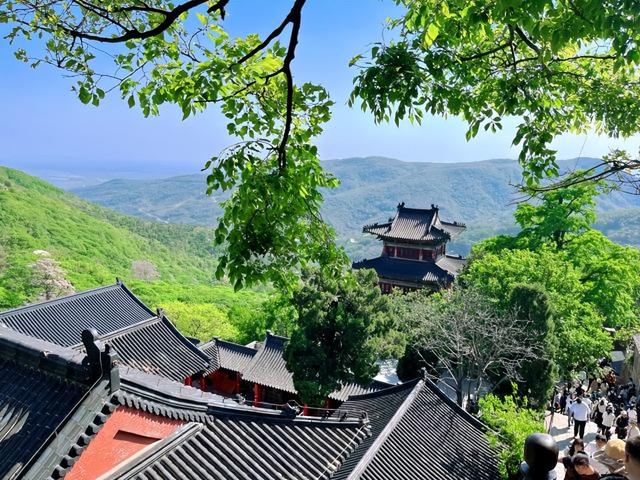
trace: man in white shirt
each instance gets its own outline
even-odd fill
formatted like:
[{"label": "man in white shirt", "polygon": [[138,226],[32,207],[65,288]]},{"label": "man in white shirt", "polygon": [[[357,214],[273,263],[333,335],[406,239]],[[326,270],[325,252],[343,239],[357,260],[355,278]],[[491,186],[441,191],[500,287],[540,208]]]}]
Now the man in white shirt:
[{"label": "man in white shirt", "polygon": [[609,439],[611,435],[611,427],[613,426],[616,417],[611,404],[608,404],[602,419],[602,427],[601,432]]},{"label": "man in white shirt", "polygon": [[584,438],[585,427],[590,415],[591,411],[589,407],[583,402],[581,397],[578,397],[575,402],[570,408],[570,413],[573,414],[574,420],[574,437]]}]

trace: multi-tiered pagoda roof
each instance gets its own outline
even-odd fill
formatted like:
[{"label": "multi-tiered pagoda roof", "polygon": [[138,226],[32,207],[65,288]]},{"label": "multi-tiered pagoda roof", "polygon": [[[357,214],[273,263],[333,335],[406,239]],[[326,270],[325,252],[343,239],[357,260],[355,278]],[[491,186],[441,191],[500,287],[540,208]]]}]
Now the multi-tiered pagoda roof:
[{"label": "multi-tiered pagoda roof", "polygon": [[353,267],[357,269],[368,268],[376,270],[380,279],[381,288],[386,292],[396,287],[409,290],[427,287],[435,289],[449,286],[465,265],[467,260],[460,256],[446,254],[446,243],[464,231],[467,227],[462,223],[445,221],[440,219],[438,206],[434,205],[427,209],[409,208],[402,203],[398,205],[396,215],[387,222],[368,225],[363,228],[363,232],[375,235],[384,243],[382,256],[354,263]]}]

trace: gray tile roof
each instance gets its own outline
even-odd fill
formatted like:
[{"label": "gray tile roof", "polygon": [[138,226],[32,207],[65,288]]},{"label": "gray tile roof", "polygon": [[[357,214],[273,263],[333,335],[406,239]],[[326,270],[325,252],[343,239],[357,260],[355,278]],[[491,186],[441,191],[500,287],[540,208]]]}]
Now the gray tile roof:
[{"label": "gray tile roof", "polygon": [[81,353],[84,347],[80,341],[80,331],[95,327],[102,341],[112,345],[118,354],[122,363],[146,372],[154,373],[181,382],[188,376],[218,368],[217,358],[206,355],[178,331],[160,311],[158,317],[128,290],[121,282],[112,285],[0,313],[0,323],[26,335],[66,347],[72,347]]},{"label": "gray tile roof", "polygon": [[0,323],[27,335],[64,346],[78,345],[81,330],[95,328],[101,336],[130,326],[155,315],[143,304],[121,283],[113,285],[99,288],[60,298],[7,311],[0,313]]},{"label": "gray tile roof", "polygon": [[[349,474],[339,471],[335,478],[374,480],[403,480],[409,478],[423,480],[440,480],[444,478],[455,480],[496,480],[500,478],[497,466],[497,453],[491,449],[485,436],[485,427],[448,398],[431,382],[427,380],[416,384],[402,400],[401,386],[368,396],[357,397],[345,403],[341,408],[363,408],[372,413],[370,417],[372,425],[372,439],[368,440],[369,446],[355,467],[347,462],[341,469],[350,469]],[[396,405],[402,401],[395,412],[389,406],[390,402]]]},{"label": "gray tile roof", "polygon": [[374,380],[366,387],[353,383],[345,384],[341,389],[331,393],[328,397],[332,399],[343,402],[346,401],[349,397],[377,392],[384,389],[392,387],[393,386],[390,384]]},{"label": "gray tile roof", "polygon": [[68,381],[56,375],[22,365],[13,361],[0,358],[0,398],[0,478],[12,478],[14,474],[36,454],[75,406],[87,390],[88,386]]},{"label": "gray tile roof", "polygon": [[117,478],[143,480],[165,480],[182,479],[186,480],[217,479],[254,479],[258,480],[283,479],[297,480],[328,479],[331,474],[367,435],[367,425],[293,421],[248,419],[210,418],[205,423],[193,424],[157,446],[152,454],[136,465],[131,465],[128,472],[119,472]]},{"label": "gray tile roof", "polygon": [[250,363],[258,351],[256,348],[249,347],[226,341],[215,338],[209,342],[204,344],[199,347],[206,354],[214,358],[218,357],[219,368],[227,369],[234,372],[243,373]]},{"label": "gray tile roof", "polygon": [[151,373],[181,382],[187,377],[202,372],[218,368],[217,357],[209,357],[178,332],[165,316],[155,317],[138,323],[133,326],[100,338],[103,342],[112,345],[120,358],[121,362],[129,366],[145,372]]},{"label": "gray tile roof", "polygon": [[244,380],[264,386],[295,394],[296,390],[293,383],[293,376],[287,369],[283,354],[287,338],[275,335],[267,331],[266,339],[263,344],[244,371],[242,375]]},{"label": "gray tile roof", "polygon": [[355,269],[374,269],[380,278],[415,283],[433,283],[442,285],[451,283],[455,279],[455,274],[440,266],[437,262],[413,260],[386,256],[383,256],[372,259],[366,259],[362,261],[353,263],[352,267]]},{"label": "gray tile roof", "polygon": [[82,450],[75,442],[86,431],[96,426],[93,422],[98,416],[104,405],[103,395],[107,394],[106,386],[109,382],[94,377],[85,361],[85,356],[70,349],[29,337],[13,330],[0,326],[0,477],[5,480],[17,478],[39,479],[60,478]]},{"label": "gray tile roof", "polygon": [[[417,385],[418,380],[389,388],[383,392],[376,392],[358,396],[354,396],[349,400],[342,404],[341,409],[348,409],[352,408],[366,410],[371,428],[371,436],[364,440],[360,446],[344,463],[331,480],[342,480],[347,479],[361,460],[366,454],[403,403]],[[340,413],[339,409],[336,414]]]},{"label": "gray tile roof", "polygon": [[448,272],[448,273],[454,276],[459,275],[466,265],[468,260],[460,256],[452,255],[447,254],[442,257],[436,261],[437,266]]},{"label": "gray tile roof", "polygon": [[[284,349],[288,340],[286,337],[277,336],[268,332],[264,342],[252,342],[251,346],[245,346],[217,339],[200,346],[205,354],[218,356],[220,368],[222,368],[242,374],[244,380],[288,392],[293,394],[297,393],[293,384],[293,375],[287,370],[284,358]],[[330,394],[329,398],[339,401],[344,401],[350,396],[373,392],[391,386],[383,382],[373,381],[365,387],[352,383],[345,385],[341,389]]]},{"label": "gray tile roof", "polygon": [[464,224],[453,222],[444,222],[439,219],[438,207],[433,206],[429,209],[418,209],[405,207],[404,204],[399,204],[397,210],[395,217],[387,223],[367,225],[363,229],[364,232],[376,235],[383,239],[416,242],[424,242],[429,243],[445,241],[459,234],[466,228]]}]

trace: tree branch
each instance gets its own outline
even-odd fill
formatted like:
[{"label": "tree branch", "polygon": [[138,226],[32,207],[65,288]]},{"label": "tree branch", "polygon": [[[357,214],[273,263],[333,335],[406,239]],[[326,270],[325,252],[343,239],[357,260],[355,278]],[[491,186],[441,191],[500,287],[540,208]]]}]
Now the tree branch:
[{"label": "tree branch", "polygon": [[[182,14],[194,8],[207,2],[207,0],[190,0],[178,6],[172,10],[164,12],[164,20],[155,27],[145,31],[141,31],[134,29],[125,29],[125,34],[113,37],[108,37],[87,33],[74,29],[63,27],[62,28],[66,33],[73,37],[105,43],[121,43],[135,39],[146,39],[157,35],[168,29],[178,18]],[[226,4],[230,0],[221,0],[218,4]],[[117,25],[119,24],[111,18],[107,20]],[[99,14],[96,10],[90,8],[94,13]],[[145,11],[144,7],[140,7],[140,11]]]}]

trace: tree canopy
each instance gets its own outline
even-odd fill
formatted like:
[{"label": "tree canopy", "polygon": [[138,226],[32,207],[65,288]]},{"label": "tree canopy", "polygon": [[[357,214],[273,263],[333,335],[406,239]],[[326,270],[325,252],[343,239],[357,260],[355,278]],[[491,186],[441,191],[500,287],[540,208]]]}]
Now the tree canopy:
[{"label": "tree canopy", "polygon": [[[523,167],[527,186],[534,188],[543,177],[559,175],[554,151],[550,145],[554,138],[565,132],[583,133],[592,128],[611,137],[628,136],[640,131],[640,43],[640,34],[636,24],[637,4],[624,0],[533,0],[525,2],[510,0],[395,0],[405,8],[405,14],[390,23],[390,27],[397,35],[392,42],[375,44],[366,55],[359,55],[351,61],[360,67],[352,97],[352,103],[361,102],[362,108],[372,112],[378,121],[407,119],[419,122],[428,114],[460,116],[468,125],[467,139],[474,137],[480,129],[495,131],[502,128],[506,117],[515,117],[518,121],[512,144],[520,146],[519,158]],[[622,153],[605,160],[604,169],[593,169],[585,175],[600,177],[624,173],[640,164]]]},{"label": "tree canopy", "polygon": [[341,384],[354,382],[367,386],[378,371],[376,360],[390,356],[398,355],[404,347],[400,336],[394,335],[395,323],[388,297],[382,295],[378,285],[378,278],[373,270],[359,270],[336,277],[326,275],[317,270],[305,273],[303,283],[290,297],[297,314],[297,321],[285,352],[287,366],[293,374],[294,383],[303,401],[317,406],[330,392],[340,388]]},{"label": "tree canopy", "polygon": [[562,345],[558,350],[558,363],[563,374],[582,368],[593,371],[597,360],[607,355],[612,345],[612,340],[602,327],[628,328],[639,324],[637,304],[640,297],[640,253],[637,249],[616,244],[590,226],[596,217],[593,211],[593,197],[598,194],[597,186],[583,184],[544,193],[537,204],[524,204],[517,207],[516,216],[523,229],[516,237],[501,236],[486,240],[474,246],[469,267],[463,277],[463,282],[473,285],[500,303],[506,304],[505,292],[509,293],[519,284],[536,284],[543,288],[555,313],[556,331]]},{"label": "tree canopy", "polygon": [[[513,309],[502,308],[475,288],[462,288],[457,286],[452,290],[433,295],[423,291],[408,297],[409,308],[405,310],[403,321],[408,332],[409,344],[427,366],[427,372],[437,380],[444,378],[453,386],[460,406],[468,393],[477,393],[486,379],[492,377],[499,383],[503,381],[523,380],[520,372],[525,363],[538,360],[542,349],[544,338],[538,326],[532,323],[538,320],[526,315],[521,315]],[[465,382],[474,382],[471,392],[465,391]]]},{"label": "tree canopy", "polygon": [[[162,104],[177,104],[185,118],[214,106],[228,119],[227,130],[237,141],[207,161],[207,191],[231,191],[214,239],[224,246],[216,273],[219,279],[226,274],[236,287],[267,279],[291,285],[291,273],[313,262],[338,273],[346,257],[333,243],[333,233],[320,216],[321,190],[337,186],[337,180],[322,169],[314,141],[330,118],[331,100],[322,85],[294,82],[293,65],[303,22],[306,0],[291,0],[291,8],[263,39],[257,33],[233,39],[225,29],[225,11],[234,0],[54,0],[48,1],[0,0],[0,23],[8,24],[8,40],[16,43],[16,57],[35,66],[45,63],[64,70],[74,79],[76,96],[85,104],[99,105],[108,92],[117,91],[130,107],[138,107],[145,116],[159,114]],[[511,0],[396,0],[406,13],[391,23],[394,41],[373,46],[366,60],[360,55],[352,63],[364,64],[356,79],[352,99],[372,111],[378,121],[407,118],[419,122],[427,114],[460,116],[469,124],[467,139],[476,135],[480,128],[496,130],[508,116],[520,119],[513,142],[521,146],[520,158],[528,185],[533,188],[542,177],[559,174],[550,142],[562,132],[585,132],[589,127],[611,136],[630,135],[640,130],[639,34],[635,22],[635,3],[628,1],[575,0],[515,2]],[[639,164],[622,152],[606,160],[604,168],[586,173],[587,177],[615,174],[628,179],[629,169]]]}]

